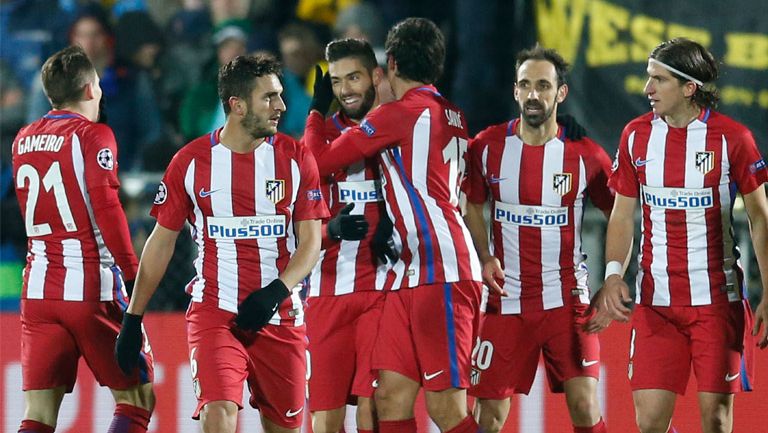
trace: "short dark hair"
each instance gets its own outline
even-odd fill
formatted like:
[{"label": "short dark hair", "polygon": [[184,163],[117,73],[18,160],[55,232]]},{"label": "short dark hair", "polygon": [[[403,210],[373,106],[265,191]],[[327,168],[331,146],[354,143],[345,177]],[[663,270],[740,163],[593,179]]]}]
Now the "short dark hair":
[{"label": "short dark hair", "polygon": [[[652,52],[649,57],[657,60],[694,78],[698,79],[708,87],[698,86],[691,99],[693,103],[701,107],[714,108],[719,101],[718,90],[712,85],[706,85],[717,80],[719,73],[718,63],[712,54],[700,44],[687,38],[676,38],[659,44]],[[669,72],[683,84],[691,80],[671,71]]]},{"label": "short dark hair", "polygon": [[224,113],[228,115],[230,111],[228,101],[230,97],[237,97],[247,101],[251,93],[255,87],[255,78],[273,74],[281,78],[281,66],[274,56],[267,54],[258,54],[251,56],[239,56],[221,67],[218,74],[218,93],[224,109]]},{"label": "short dark hair", "polygon": [[372,72],[378,65],[372,46],[366,40],[351,38],[348,38],[331,41],[326,47],[325,54],[326,60],[330,63],[346,58],[352,57],[358,59],[369,72]]},{"label": "short dark hair", "polygon": [[435,83],[442,75],[446,51],[444,36],[435,23],[428,19],[411,17],[399,22],[389,31],[385,44],[385,50],[388,58],[390,57],[396,62],[399,76],[408,80],[430,84]]},{"label": "short dark hair", "polygon": [[57,52],[47,59],[41,68],[42,81],[45,93],[50,100],[53,108],[59,108],[69,103],[77,102],[82,99],[84,86],[94,80],[96,72],[93,65],[80,45],[72,45]]},{"label": "short dark hair", "polygon": [[535,60],[548,61],[554,65],[557,76],[557,86],[559,87],[565,84],[569,66],[570,66],[556,50],[549,48],[545,48],[538,44],[535,45],[535,46],[529,49],[522,50],[517,56],[515,70],[516,76],[519,69],[523,63],[529,60]]}]

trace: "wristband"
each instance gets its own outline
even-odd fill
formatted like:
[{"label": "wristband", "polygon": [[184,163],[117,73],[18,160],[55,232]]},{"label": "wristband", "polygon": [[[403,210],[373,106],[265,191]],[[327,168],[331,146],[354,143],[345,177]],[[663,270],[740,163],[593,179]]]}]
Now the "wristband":
[{"label": "wristband", "polygon": [[606,279],[612,275],[618,275],[619,277],[623,277],[623,264],[618,261],[611,261],[607,263],[605,268],[604,279]]}]

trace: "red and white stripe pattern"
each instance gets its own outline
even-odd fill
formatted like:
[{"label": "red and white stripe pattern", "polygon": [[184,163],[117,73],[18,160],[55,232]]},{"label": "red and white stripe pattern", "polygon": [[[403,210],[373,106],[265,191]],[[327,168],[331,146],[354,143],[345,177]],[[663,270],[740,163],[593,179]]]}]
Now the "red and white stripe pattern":
[{"label": "red and white stripe pattern", "polygon": [[465,154],[468,144],[467,129],[462,112],[439,95],[433,86],[426,86],[408,91],[398,102],[383,105],[369,115],[366,126],[388,131],[383,140],[392,135],[402,138],[396,144],[380,153],[387,211],[394,224],[394,240],[401,252],[400,259],[390,271],[394,274],[394,288],[407,288],[439,282],[481,281],[480,264],[469,233],[463,221],[458,207],[459,189],[465,172]]},{"label": "red and white stripe pattern", "polygon": [[[387,265],[379,264],[371,249],[371,241],[380,217],[379,205],[382,200],[378,161],[374,158],[368,158],[321,180],[324,197],[331,211],[333,217],[350,202],[356,203],[351,215],[364,215],[369,225],[369,232],[362,241],[351,241],[343,240],[331,243],[327,248],[321,251],[320,258],[310,277],[309,296],[335,296],[364,291],[383,290],[391,286],[392,278],[387,279]],[[329,143],[356,124],[339,111],[325,121],[325,139]]]},{"label": "red and white stripe pattern", "polygon": [[487,128],[474,139],[471,147],[472,167],[469,200],[474,203],[485,203],[490,197],[491,207],[491,232],[493,253],[500,261],[505,272],[504,289],[509,293],[509,297],[490,296],[486,311],[490,313],[513,314],[557,308],[571,303],[575,293],[580,303],[589,303],[588,276],[585,261],[586,257],[581,248],[581,229],[584,201],[589,193],[598,207],[608,211],[612,204],[612,197],[606,183],[611,161],[602,148],[587,139],[576,143],[559,136],[540,146],[526,145],[515,133],[518,120]]},{"label": "red and white stripe pattern", "polygon": [[[206,302],[233,313],[247,295],[273,281],[286,266],[296,248],[293,221],[324,218],[328,215],[320,194],[316,167],[313,160],[297,142],[281,134],[269,138],[252,152],[241,154],[232,152],[217,140],[220,130],[192,141],[175,156],[163,180],[166,196],[157,200],[152,212],[161,225],[178,231],[186,219],[190,222],[194,239],[198,247],[198,256],[195,262],[197,274],[187,287],[193,302]],[[276,325],[303,325],[303,310],[299,292],[303,286],[297,285],[269,323]]]},{"label": "red and white stripe pattern", "polygon": [[664,306],[696,306],[739,300],[743,292],[743,274],[737,259],[738,250],[732,235],[732,208],[737,186],[742,195],[751,192],[767,180],[765,165],[748,129],[720,113],[703,110],[700,116],[684,128],[674,128],[651,113],[642,116],[629,123],[622,134],[617,163],[610,185],[620,194],[640,198],[642,211],[642,235],[640,246],[636,301],[645,305]]},{"label": "red and white stripe pattern", "polygon": [[[13,143],[13,162],[17,195],[23,216],[32,219],[27,223],[28,239],[27,265],[23,275],[22,299],[43,299],[77,301],[99,301],[126,300],[120,273],[95,221],[92,207],[87,191],[89,184],[119,184],[115,170],[100,168],[95,155],[102,149],[108,149],[116,157],[117,147],[109,127],[92,123],[80,115],[65,111],[51,111],[46,116],[21,130]],[[54,148],[32,150],[26,144],[42,135],[61,137],[61,145]]]}]

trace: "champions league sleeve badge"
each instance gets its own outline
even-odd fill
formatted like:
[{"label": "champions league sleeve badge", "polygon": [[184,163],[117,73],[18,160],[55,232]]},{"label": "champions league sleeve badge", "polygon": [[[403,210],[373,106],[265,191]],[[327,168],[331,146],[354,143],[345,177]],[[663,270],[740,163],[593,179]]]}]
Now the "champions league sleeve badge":
[{"label": "champions league sleeve badge", "polygon": [[97,157],[97,162],[99,166],[103,169],[108,170],[112,170],[114,167],[114,158],[111,149],[107,148],[103,148],[98,152]]},{"label": "champions league sleeve badge", "polygon": [[156,205],[160,205],[164,203],[166,201],[167,197],[167,190],[166,186],[164,182],[160,182],[157,193],[156,194],[153,203]]}]

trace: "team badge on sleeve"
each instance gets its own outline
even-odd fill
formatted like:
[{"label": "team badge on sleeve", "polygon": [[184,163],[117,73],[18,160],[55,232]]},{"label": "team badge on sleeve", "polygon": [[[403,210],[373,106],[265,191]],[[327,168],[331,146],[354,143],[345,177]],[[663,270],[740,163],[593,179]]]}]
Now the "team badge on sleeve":
[{"label": "team badge on sleeve", "polygon": [[562,196],[566,195],[571,191],[572,185],[572,173],[555,173],[553,176],[553,188],[555,192]]},{"label": "team badge on sleeve", "polygon": [[703,174],[706,174],[714,168],[714,164],[715,156],[713,151],[700,151],[695,153],[695,166],[697,170]]},{"label": "team badge on sleeve", "polygon": [[322,200],[322,195],[321,190],[317,189],[311,189],[313,190],[308,190],[306,194],[308,200],[313,201],[318,201]]},{"label": "team badge on sleeve", "polygon": [[375,127],[366,119],[364,119],[360,124],[359,126],[366,134],[369,137],[374,135],[376,131]]},{"label": "team badge on sleeve", "polygon": [[749,168],[751,173],[755,173],[761,170],[766,168],[766,164],[764,160],[762,159],[761,159],[755,162],[756,163],[751,164]]},{"label": "team badge on sleeve", "polygon": [[97,155],[97,161],[99,166],[103,169],[108,170],[112,170],[114,166],[114,159],[112,151],[108,148],[104,148],[99,151]]},{"label": "team badge on sleeve", "polygon": [[153,201],[155,205],[160,205],[164,203],[166,201],[167,197],[167,190],[166,186],[164,182],[160,182],[156,195]]},{"label": "team badge on sleeve", "polygon": [[280,201],[284,198],[285,190],[285,181],[281,179],[272,179],[270,180],[266,180],[265,184],[267,197],[274,203],[278,203]]}]

